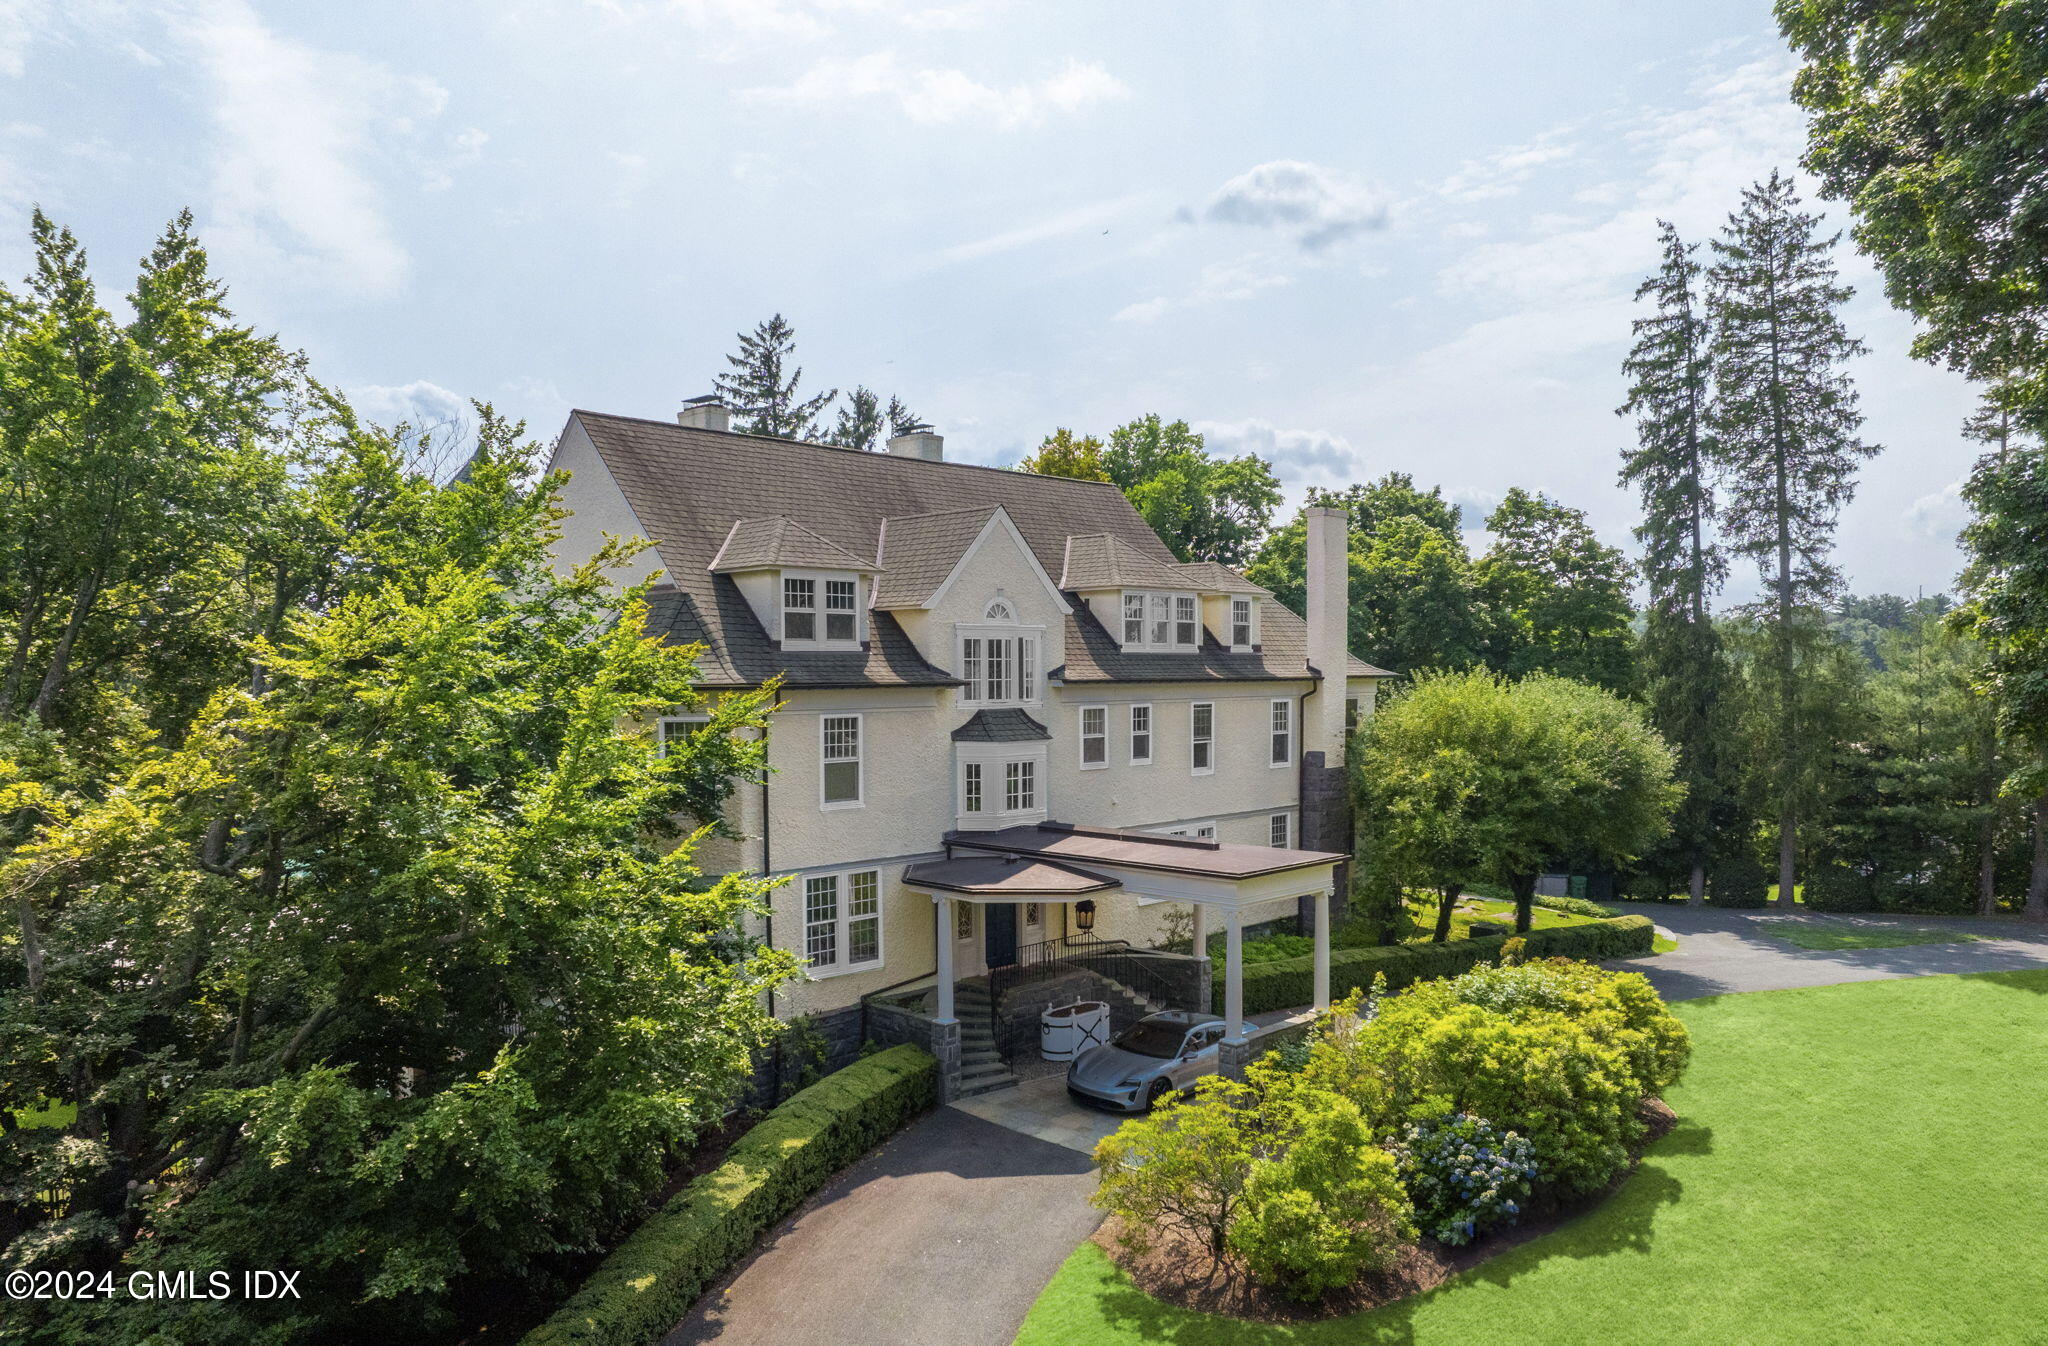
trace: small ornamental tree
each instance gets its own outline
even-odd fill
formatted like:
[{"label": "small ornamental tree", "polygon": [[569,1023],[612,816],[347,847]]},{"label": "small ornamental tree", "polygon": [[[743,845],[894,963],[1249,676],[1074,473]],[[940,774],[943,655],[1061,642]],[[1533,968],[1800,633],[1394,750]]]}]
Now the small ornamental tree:
[{"label": "small ornamental tree", "polygon": [[1160,1228],[1199,1238],[1215,1256],[1221,1257],[1258,1155],[1242,1113],[1254,1100],[1246,1084],[1214,1075],[1201,1081],[1192,1100],[1169,1100],[1148,1115],[1132,1119],[1098,1143],[1094,1155],[1101,1177],[1091,1203],[1120,1218],[1116,1238],[1128,1250],[1145,1251]]},{"label": "small ornamental tree", "polygon": [[1355,1102],[1324,1093],[1302,1110],[1284,1151],[1253,1163],[1227,1243],[1257,1279],[1281,1287],[1294,1298],[1311,1299],[1349,1284],[1365,1272],[1384,1270],[1416,1235],[1412,1206],[1398,1176],[1394,1157],[1376,1143],[1367,1119]]}]

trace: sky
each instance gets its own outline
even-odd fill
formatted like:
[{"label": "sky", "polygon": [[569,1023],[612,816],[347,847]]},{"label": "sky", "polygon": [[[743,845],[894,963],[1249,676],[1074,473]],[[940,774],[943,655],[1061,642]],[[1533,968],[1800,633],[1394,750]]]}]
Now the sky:
[{"label": "sky", "polygon": [[[1633,288],[1655,263],[1657,219],[1703,242],[1772,167],[1796,171],[1805,128],[1788,92],[1793,66],[1762,0],[1320,4],[819,0],[527,0],[258,5],[242,0],[0,0],[0,281],[27,271],[27,215],[35,203],[82,238],[106,293],[121,293],[163,223],[188,206],[239,316],[309,354],[313,371],[378,420],[448,421],[484,399],[551,440],[573,406],[663,419],[710,386],[737,334],[778,311],[794,325],[807,387],[866,385],[905,398],[962,461],[1014,463],[1057,425],[1098,434],[1149,411],[1192,422],[1215,450],[1268,456],[1289,495],[1405,471],[1458,502],[1473,529],[1511,485],[1584,509],[1605,539],[1631,548],[1636,501],[1616,484]],[[1839,558],[1857,592],[1933,592],[1953,583],[1970,388],[1908,354],[1913,328],[1845,237],[1840,250],[1868,440],[1883,445],[1840,523]],[[1848,219],[1794,175],[1836,229]],[[1738,566],[1730,602],[1756,589]]]}]

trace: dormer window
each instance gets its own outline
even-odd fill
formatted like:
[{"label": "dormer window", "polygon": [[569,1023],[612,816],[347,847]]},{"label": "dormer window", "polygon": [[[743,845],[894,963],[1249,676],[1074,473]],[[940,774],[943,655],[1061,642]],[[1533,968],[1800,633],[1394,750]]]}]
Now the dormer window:
[{"label": "dormer window", "polygon": [[784,645],[852,648],[860,639],[858,579],[854,576],[810,573],[802,574],[784,571],[781,586],[781,639]]},{"label": "dormer window", "polygon": [[1123,649],[1130,650],[1190,652],[1200,645],[1201,628],[1199,603],[1195,594],[1148,591],[1124,591],[1122,599]]},{"label": "dormer window", "polygon": [[1230,602],[1230,644],[1234,650],[1249,651],[1257,642],[1254,620],[1255,606],[1252,598],[1245,596],[1234,596]]}]

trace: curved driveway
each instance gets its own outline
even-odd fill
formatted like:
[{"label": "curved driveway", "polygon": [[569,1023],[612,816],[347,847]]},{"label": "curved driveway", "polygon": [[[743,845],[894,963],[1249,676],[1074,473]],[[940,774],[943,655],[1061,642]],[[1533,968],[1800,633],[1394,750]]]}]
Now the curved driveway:
[{"label": "curved driveway", "polygon": [[[977,1116],[958,1106],[938,1109],[850,1168],[769,1234],[757,1251],[692,1309],[663,1346],[1008,1346],[1031,1303],[1066,1256],[1100,1221],[1087,1199],[1096,1182],[1084,1145],[1105,1120],[1091,1113],[1068,1120],[1043,1114],[1066,1103],[1055,1080],[969,1101]],[[1929,918],[1844,917],[1622,903],[1680,939],[1678,952],[1609,964],[1643,972],[1668,999],[1933,974],[2008,970],[2048,965],[2048,929],[2011,923]],[[1770,921],[1787,920],[1953,927],[1986,936],[1975,941],[1844,952],[1808,951],[1768,935]],[[1067,1141],[1052,1143],[1003,1122]]]}]

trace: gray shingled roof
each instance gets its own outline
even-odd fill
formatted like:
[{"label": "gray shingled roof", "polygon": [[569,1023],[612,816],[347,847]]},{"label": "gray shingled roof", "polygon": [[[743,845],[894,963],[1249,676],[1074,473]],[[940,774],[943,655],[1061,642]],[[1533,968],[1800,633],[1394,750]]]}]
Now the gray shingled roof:
[{"label": "gray shingled roof", "polygon": [[874,571],[875,563],[823,538],[787,516],[736,520],[707,569],[721,573],[784,568]]},{"label": "gray shingled roof", "polygon": [[1183,584],[1209,593],[1268,595],[1270,591],[1252,582],[1242,574],[1220,563],[1211,561],[1200,561],[1179,564],[1172,568],[1184,577]]},{"label": "gray shingled roof", "polygon": [[924,606],[953,571],[957,563],[997,509],[996,505],[979,505],[953,510],[889,517],[881,521],[879,551],[885,572],[876,585],[873,606],[881,608],[911,608]]},{"label": "gray shingled roof", "polygon": [[952,740],[963,742],[1014,742],[1047,741],[1051,737],[1046,727],[1020,709],[985,709],[978,711],[951,734]]},{"label": "gray shingled roof", "polygon": [[1120,536],[1105,533],[1067,537],[1058,587],[1072,592],[1129,588],[1188,588],[1187,581],[1170,555],[1164,559],[1140,551]]},{"label": "gray shingled roof", "polygon": [[[855,557],[877,556],[885,568],[880,583],[893,603],[898,569],[911,581],[938,565],[937,559],[918,560],[920,546],[938,547],[938,534],[971,540],[999,504],[1049,575],[1063,569],[1068,535],[1112,534],[1134,553],[1170,569],[1176,559],[1120,492],[1109,484],[810,444],[579,410],[574,415],[660,554],[670,584],[651,595],[649,627],[671,641],[704,644],[703,675],[708,686],[754,686],[783,673],[791,686],[958,685],[958,680],[921,657],[887,608],[871,611],[868,649],[848,652],[781,652],[729,576],[707,570],[738,520],[781,516]],[[1076,598],[1065,624],[1065,676],[1070,680],[1178,681],[1299,679],[1306,676],[1304,623],[1273,599],[1262,599],[1262,653],[1234,655],[1207,642],[1198,655],[1124,654]],[[1384,675],[1354,658],[1351,676]],[[933,587],[952,571],[953,554]]]}]

